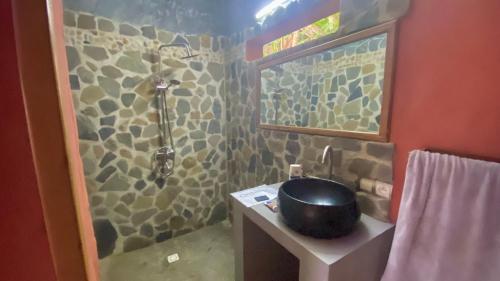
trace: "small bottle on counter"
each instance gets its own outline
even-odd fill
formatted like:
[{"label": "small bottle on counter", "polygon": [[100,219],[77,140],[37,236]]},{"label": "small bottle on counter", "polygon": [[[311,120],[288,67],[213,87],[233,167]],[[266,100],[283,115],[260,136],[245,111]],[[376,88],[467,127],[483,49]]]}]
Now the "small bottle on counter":
[{"label": "small bottle on counter", "polygon": [[303,171],[302,164],[291,164],[289,170],[289,179],[295,179],[303,177]]}]

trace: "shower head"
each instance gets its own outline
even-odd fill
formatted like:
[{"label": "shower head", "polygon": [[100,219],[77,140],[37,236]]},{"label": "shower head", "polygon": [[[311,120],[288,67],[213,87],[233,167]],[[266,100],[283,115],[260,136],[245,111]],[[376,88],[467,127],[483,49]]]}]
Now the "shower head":
[{"label": "shower head", "polygon": [[181,82],[177,80],[169,80],[167,84],[163,79],[160,79],[160,80],[156,82],[156,88],[160,90],[167,90],[172,86],[177,86],[181,84]]},{"label": "shower head", "polygon": [[193,58],[198,56],[198,54],[194,54],[190,45],[186,43],[171,43],[173,44],[169,44],[161,45],[158,50],[159,51],[160,51],[165,48],[174,47],[180,47],[184,48],[186,52],[186,56],[181,57],[181,59],[188,59]]}]

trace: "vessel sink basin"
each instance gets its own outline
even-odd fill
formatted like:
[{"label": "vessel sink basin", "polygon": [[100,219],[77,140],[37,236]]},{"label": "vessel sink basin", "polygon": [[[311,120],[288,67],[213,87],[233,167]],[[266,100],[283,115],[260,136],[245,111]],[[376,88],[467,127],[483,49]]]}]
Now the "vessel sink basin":
[{"label": "vessel sink basin", "polygon": [[285,223],[294,230],[302,234],[314,237],[327,239],[340,237],[349,234],[353,229],[360,217],[360,211],[356,199],[356,194],[343,184],[333,181],[315,178],[302,178],[286,181],[280,188],[278,193],[279,207],[280,213]]}]

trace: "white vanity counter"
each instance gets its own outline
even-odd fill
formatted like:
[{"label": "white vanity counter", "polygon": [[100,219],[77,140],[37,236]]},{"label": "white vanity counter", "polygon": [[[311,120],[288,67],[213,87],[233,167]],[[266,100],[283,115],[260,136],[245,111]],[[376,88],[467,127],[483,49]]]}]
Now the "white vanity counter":
[{"label": "white vanity counter", "polygon": [[[234,241],[236,260],[236,281],[290,281],[294,280],[307,281],[371,281],[380,280],[387,261],[394,232],[394,225],[382,222],[362,214],[360,221],[354,231],[347,236],[335,239],[318,239],[302,235],[288,228],[281,219],[278,213],[273,212],[262,204],[247,208],[237,200],[231,197],[233,206],[233,217]],[[278,189],[281,184],[276,184],[271,186]],[[288,264],[280,265],[281,260]],[[290,274],[282,271],[289,269]],[[296,265],[300,268],[292,268]]]}]

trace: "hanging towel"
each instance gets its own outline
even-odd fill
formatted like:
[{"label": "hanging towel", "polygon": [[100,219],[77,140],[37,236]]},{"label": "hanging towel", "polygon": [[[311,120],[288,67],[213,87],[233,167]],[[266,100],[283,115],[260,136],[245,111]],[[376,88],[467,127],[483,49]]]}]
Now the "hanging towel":
[{"label": "hanging towel", "polygon": [[410,155],[400,210],[393,243],[388,263],[382,281],[500,281],[500,164],[423,151],[413,151]]}]

